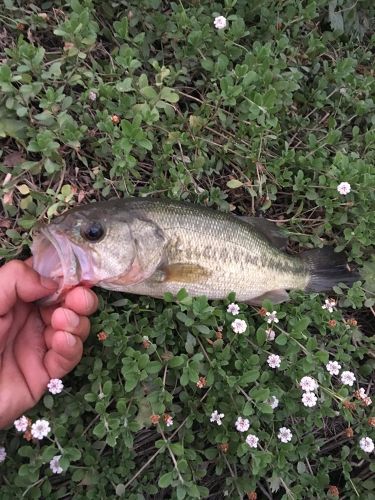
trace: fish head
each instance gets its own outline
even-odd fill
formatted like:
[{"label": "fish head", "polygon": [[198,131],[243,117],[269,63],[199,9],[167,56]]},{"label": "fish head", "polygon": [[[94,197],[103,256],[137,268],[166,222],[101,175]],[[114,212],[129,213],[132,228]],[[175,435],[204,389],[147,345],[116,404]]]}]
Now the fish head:
[{"label": "fish head", "polygon": [[54,294],[42,300],[44,305],[60,302],[68,290],[78,285],[82,285],[90,287],[98,284],[106,287],[105,284],[120,281],[136,282],[141,279],[136,245],[131,229],[133,218],[129,214],[123,213],[119,214],[114,210],[101,204],[95,204],[75,208],[54,219],[48,224],[41,224],[35,229],[31,248],[33,256],[33,267],[39,274],[54,279],[58,284],[58,289]]}]

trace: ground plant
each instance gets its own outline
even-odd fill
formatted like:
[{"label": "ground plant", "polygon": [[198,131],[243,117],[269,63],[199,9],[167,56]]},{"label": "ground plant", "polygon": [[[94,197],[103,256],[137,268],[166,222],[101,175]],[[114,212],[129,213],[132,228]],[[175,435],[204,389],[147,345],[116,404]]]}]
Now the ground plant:
[{"label": "ground plant", "polygon": [[115,197],[146,196],[186,200],[240,215],[255,215],[273,221],[289,233],[289,253],[330,245],[346,253],[350,267],[358,269],[362,278],[350,289],[340,284],[329,294],[293,292],[289,302],[278,305],[265,301],[260,308],[238,303],[232,293],[225,302],[189,297],[184,290],[163,300],[99,291],[100,302],[81,364],[61,382],[52,380],[42,401],[12,427],[0,432],[0,498],[55,499],[225,499],[375,499],[374,462],[375,418],[373,414],[374,327],[375,153],[374,6],[371,0],[248,1],[74,0],[41,1],[3,0],[0,15],[0,194],[3,206],[0,219],[1,259],[27,257],[34,225],[78,204]]}]

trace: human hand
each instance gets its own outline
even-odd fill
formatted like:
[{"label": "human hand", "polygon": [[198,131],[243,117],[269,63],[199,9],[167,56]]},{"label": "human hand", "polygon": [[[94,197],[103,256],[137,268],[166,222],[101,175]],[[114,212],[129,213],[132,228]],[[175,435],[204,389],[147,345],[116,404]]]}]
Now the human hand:
[{"label": "human hand", "polygon": [[6,264],[0,268],[0,429],[10,424],[24,412],[35,405],[43,395],[51,378],[61,378],[73,369],[81,359],[83,350],[83,342],[89,334],[90,324],[87,316],[97,310],[98,300],[93,291],[83,287],[76,287],[67,293],[62,304],[51,306],[39,306],[35,301],[51,294],[57,288],[57,284],[50,279],[42,277],[25,262],[15,260]]}]

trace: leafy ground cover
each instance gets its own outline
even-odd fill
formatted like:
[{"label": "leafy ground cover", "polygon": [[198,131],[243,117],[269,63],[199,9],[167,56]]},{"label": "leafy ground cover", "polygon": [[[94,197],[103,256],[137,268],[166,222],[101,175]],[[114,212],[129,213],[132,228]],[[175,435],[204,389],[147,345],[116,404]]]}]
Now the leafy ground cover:
[{"label": "leafy ground cover", "polygon": [[[374,206],[375,106],[373,10],[372,1],[330,0],[248,2],[244,0],[171,2],[157,0],[36,2],[5,0],[1,13],[0,46],[3,54],[0,75],[1,196],[4,210],[0,220],[1,256],[5,259],[27,255],[33,226],[72,205],[113,196],[166,196],[205,204],[224,211],[265,216],[290,231],[290,252],[331,244],[347,253],[350,264],[359,267],[363,279],[351,289],[336,287],[333,302],[326,295],[294,293],[290,302],[276,307],[266,302],[262,309],[236,304],[233,295],[225,302],[209,302],[204,298],[191,299],[182,290],[176,301],[101,292],[101,302],[80,366],[65,380],[61,394],[48,394],[26,417],[48,420],[51,430],[45,439],[32,439],[13,428],[0,433],[0,482],[2,498],[179,498],[267,498],[272,499],[375,498],[371,444],[375,437],[371,398],[374,361]],[[350,193],[340,186],[349,182]]]}]

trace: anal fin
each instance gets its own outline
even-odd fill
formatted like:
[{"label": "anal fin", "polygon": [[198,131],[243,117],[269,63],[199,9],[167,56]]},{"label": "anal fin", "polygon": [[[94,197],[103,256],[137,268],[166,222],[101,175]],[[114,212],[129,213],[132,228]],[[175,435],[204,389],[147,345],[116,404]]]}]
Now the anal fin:
[{"label": "anal fin", "polygon": [[276,290],[271,290],[257,297],[255,297],[246,302],[251,305],[255,305],[258,306],[262,305],[262,302],[267,299],[271,301],[273,304],[277,304],[288,301],[289,299],[289,294],[283,289],[274,289]]}]

